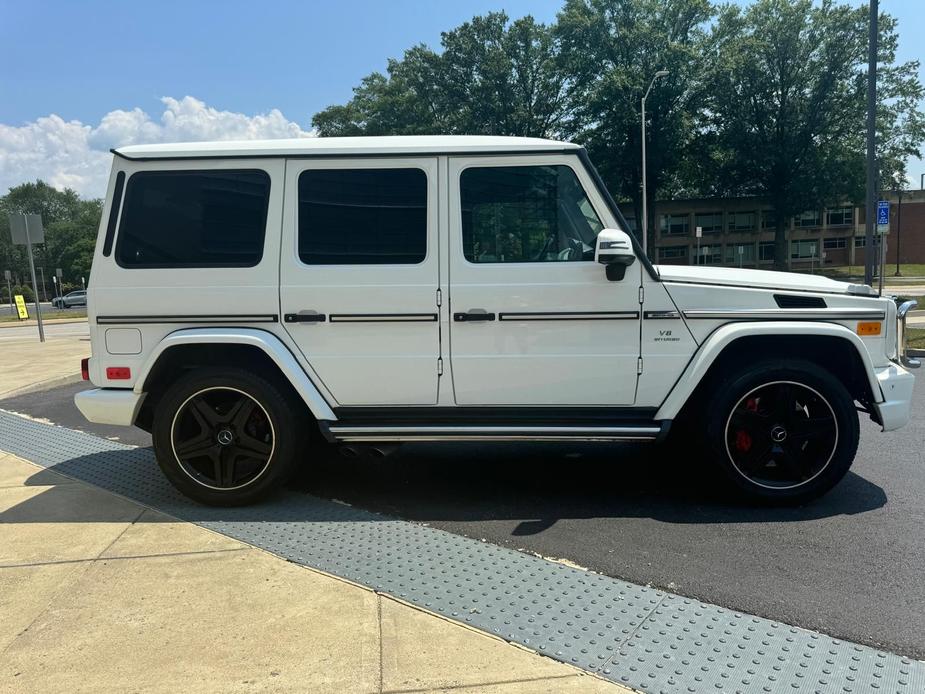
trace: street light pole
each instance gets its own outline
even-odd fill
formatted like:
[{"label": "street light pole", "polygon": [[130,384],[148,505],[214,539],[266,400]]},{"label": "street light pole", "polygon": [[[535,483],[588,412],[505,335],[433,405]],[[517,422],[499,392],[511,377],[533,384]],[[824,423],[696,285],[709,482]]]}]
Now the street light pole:
[{"label": "street light pole", "polygon": [[876,91],[878,27],[878,0],[869,0],[869,44],[867,98],[867,159],[865,245],[865,284],[872,285],[875,259],[873,255],[874,230],[876,221],[876,210],[877,194],[876,190],[877,178],[876,151]]},{"label": "street light pole", "polygon": [[648,258],[647,238],[648,234],[647,197],[646,145],[646,124],[645,107],[647,98],[656,80],[666,76],[670,73],[666,70],[660,70],[655,73],[652,79],[649,86],[641,100],[641,133],[642,149],[641,153],[642,189],[642,246],[644,255]]}]

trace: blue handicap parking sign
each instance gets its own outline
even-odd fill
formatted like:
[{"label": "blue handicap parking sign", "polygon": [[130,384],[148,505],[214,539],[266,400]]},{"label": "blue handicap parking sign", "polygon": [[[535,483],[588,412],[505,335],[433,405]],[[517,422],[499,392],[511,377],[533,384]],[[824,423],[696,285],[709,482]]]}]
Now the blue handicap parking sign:
[{"label": "blue handicap parking sign", "polygon": [[884,200],[879,200],[877,208],[877,225],[885,225],[889,224],[889,202]]}]

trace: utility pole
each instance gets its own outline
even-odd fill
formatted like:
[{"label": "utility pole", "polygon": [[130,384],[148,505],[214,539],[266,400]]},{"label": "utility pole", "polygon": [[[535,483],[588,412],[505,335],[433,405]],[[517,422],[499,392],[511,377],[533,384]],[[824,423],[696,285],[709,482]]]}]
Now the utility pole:
[{"label": "utility pole", "polygon": [[897,234],[896,239],[896,266],[895,277],[901,277],[900,264],[900,251],[901,247],[900,243],[901,235],[901,221],[902,199],[903,192],[901,183],[897,192],[898,197],[896,230]]},{"label": "utility pole", "polygon": [[641,155],[642,173],[642,247],[644,255],[648,258],[647,241],[648,218],[647,217],[647,183],[646,160],[646,125],[645,106],[647,98],[653,86],[657,80],[670,74],[667,70],[659,70],[655,74],[641,101],[641,127],[642,149]]},{"label": "utility pole", "polygon": [[877,195],[876,128],[876,86],[878,43],[878,0],[869,0],[869,41],[867,103],[867,159],[865,249],[865,284],[871,285],[873,281],[874,264],[876,260],[873,253],[874,233],[876,219],[875,214]]}]

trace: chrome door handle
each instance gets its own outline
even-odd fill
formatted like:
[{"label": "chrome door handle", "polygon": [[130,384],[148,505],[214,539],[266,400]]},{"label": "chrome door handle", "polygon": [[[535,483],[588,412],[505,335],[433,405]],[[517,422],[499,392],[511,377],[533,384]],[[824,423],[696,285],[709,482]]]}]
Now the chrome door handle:
[{"label": "chrome door handle", "polygon": [[284,322],[289,323],[309,323],[326,322],[326,314],[310,311],[301,311],[298,313],[288,313],[284,315]]},{"label": "chrome door handle", "polygon": [[471,310],[467,312],[461,312],[452,314],[455,322],[473,322],[494,321],[496,317],[496,313],[489,313],[482,310]]}]

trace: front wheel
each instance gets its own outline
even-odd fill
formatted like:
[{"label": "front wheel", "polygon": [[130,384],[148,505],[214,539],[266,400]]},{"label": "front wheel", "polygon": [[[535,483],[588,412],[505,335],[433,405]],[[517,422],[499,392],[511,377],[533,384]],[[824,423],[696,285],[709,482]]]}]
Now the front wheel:
[{"label": "front wheel", "polygon": [[842,479],[853,462],[858,447],[859,427],[854,400],[843,384],[829,372],[814,363],[801,360],[766,360],[737,371],[716,385],[703,412],[707,420],[705,428],[713,456],[732,483],[752,498],[777,503],[803,503],[823,495]]},{"label": "front wheel", "polygon": [[152,434],[156,458],[164,474],[178,490],[194,500],[211,505],[233,506],[254,502],[280,485],[290,475],[297,452],[299,427],[295,415],[300,410],[276,385],[257,375],[236,368],[200,368],[177,380],[164,394],[155,409]]}]

